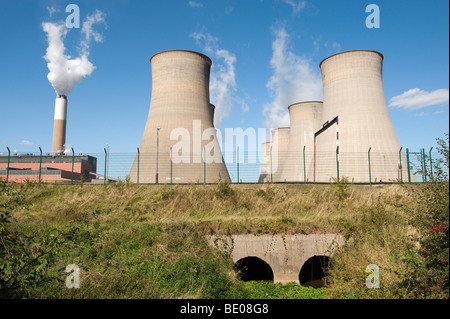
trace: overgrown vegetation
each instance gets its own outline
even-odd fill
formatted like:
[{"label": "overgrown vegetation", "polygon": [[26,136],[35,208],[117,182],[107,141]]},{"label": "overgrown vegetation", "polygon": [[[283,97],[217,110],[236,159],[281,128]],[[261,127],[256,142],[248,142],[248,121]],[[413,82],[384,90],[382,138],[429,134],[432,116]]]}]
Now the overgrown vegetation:
[{"label": "overgrown vegetation", "polygon": [[249,281],[244,284],[247,293],[246,297],[249,299],[322,299],[326,297],[326,288],[321,288],[303,287],[295,283],[289,283],[285,285],[279,283],[275,284],[270,282],[262,281]]},{"label": "overgrown vegetation", "polygon": [[[70,186],[29,183],[19,184],[0,182],[0,297],[7,298],[307,298],[437,298],[448,297],[448,191],[448,135],[447,142],[440,140],[440,151],[447,156],[434,171],[432,183],[417,185],[400,184],[369,186],[356,186],[343,179],[336,184],[324,185],[241,185],[220,184],[216,185],[135,185],[128,182],[98,186],[86,184]],[[205,235],[329,233],[342,233],[346,239],[345,245],[334,251],[332,266],[329,270],[325,288],[307,288],[294,284],[283,285],[264,282],[242,282],[237,279],[230,256],[222,254],[207,243]],[[76,263],[80,268],[80,289],[67,289],[65,266]],[[368,289],[364,283],[368,275],[365,271],[368,264],[377,264],[380,270],[380,288]]]},{"label": "overgrown vegetation", "polygon": [[412,238],[416,245],[411,245],[407,251],[405,259],[407,270],[403,280],[397,293],[414,298],[449,298],[449,292],[449,178],[449,135],[446,133],[446,139],[437,139],[439,146],[438,150],[442,157],[434,163],[434,174],[429,173],[428,178],[431,182],[421,185],[417,188],[408,190],[417,197],[417,205],[410,210],[410,223],[417,232]]},{"label": "overgrown vegetation", "polygon": [[[449,228],[448,133],[445,140],[438,138],[438,150],[442,157],[434,163],[434,174],[429,173],[428,177],[429,183],[414,185],[404,184],[399,192],[377,197],[377,205],[370,207],[361,207],[361,220],[350,227],[346,237],[350,239],[337,253],[333,259],[333,267],[330,271],[328,296],[334,298],[449,298]],[[369,274],[365,272],[365,265],[374,264],[380,266],[380,289],[366,289],[365,280]]]}]

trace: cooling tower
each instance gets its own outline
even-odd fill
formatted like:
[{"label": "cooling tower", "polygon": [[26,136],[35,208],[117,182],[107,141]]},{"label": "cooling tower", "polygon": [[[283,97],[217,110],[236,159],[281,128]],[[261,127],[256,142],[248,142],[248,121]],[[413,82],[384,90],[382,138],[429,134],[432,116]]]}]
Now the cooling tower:
[{"label": "cooling tower", "polygon": [[60,154],[64,152],[64,147],[66,135],[66,129],[67,107],[67,96],[58,94],[55,101],[54,124],[53,134],[52,149],[52,154]]},{"label": "cooling tower", "polygon": [[207,56],[196,52],[181,50],[170,50],[155,54],[150,60],[152,72],[152,89],[150,107],[147,121],[139,149],[139,153],[136,157],[129,175],[131,181],[142,183],[213,183],[221,181],[227,182],[231,181],[220,150],[212,120],[211,104],[209,98],[209,79],[212,62]]},{"label": "cooling tower", "polygon": [[281,176],[281,181],[296,182],[304,182],[313,180],[313,164],[314,142],[314,133],[320,129],[322,124],[322,111],[323,103],[320,101],[310,101],[293,104],[289,108],[290,124],[289,145]]},{"label": "cooling tower", "polygon": [[[375,51],[363,50],[355,50],[339,53],[331,56],[322,61],[320,65],[322,74],[323,86],[323,108],[322,123],[330,122],[338,116],[336,123],[316,137],[315,181],[322,182],[329,182],[332,177],[348,177],[350,182],[368,182],[369,178],[379,181],[393,181],[407,176],[406,158],[400,151],[400,145],[390,119],[384,95],[382,79],[382,71],[383,55]],[[369,166],[368,152],[371,148],[371,158]],[[399,170],[401,158],[403,170]]]},{"label": "cooling tower", "polygon": [[272,142],[271,147],[272,145],[271,167],[273,182],[283,182],[282,176],[282,170],[288,153],[290,133],[290,129],[288,126],[283,128],[279,128],[272,131]]},{"label": "cooling tower", "polygon": [[271,182],[271,172],[270,159],[271,157],[270,152],[271,146],[271,142],[264,142],[266,143],[262,143],[262,156],[263,154],[262,162],[259,179],[258,182],[259,183]]}]

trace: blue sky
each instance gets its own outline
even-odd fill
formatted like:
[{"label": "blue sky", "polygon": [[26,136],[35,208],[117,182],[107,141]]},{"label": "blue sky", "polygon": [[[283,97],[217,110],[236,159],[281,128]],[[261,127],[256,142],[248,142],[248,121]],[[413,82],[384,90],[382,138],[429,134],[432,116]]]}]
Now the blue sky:
[{"label": "blue sky", "polygon": [[[91,74],[82,79],[68,96],[67,142],[78,152],[100,153],[108,142],[111,152],[134,152],[139,145],[147,118],[151,95],[151,68],[149,60],[152,55],[163,50],[182,49],[201,52],[213,59],[211,101],[217,108],[217,123],[221,130],[230,127],[252,128],[283,126],[287,124],[287,107],[292,103],[321,98],[319,63],[331,54],[354,49],[376,50],[384,55],[383,79],[386,99],[392,121],[401,145],[414,150],[436,146],[435,139],[449,131],[449,2],[445,0],[420,1],[354,0],[197,0],[141,1],[137,0],[69,1],[0,0],[0,108],[1,112],[0,153],[5,153],[7,146],[20,152],[37,152],[39,146],[46,152],[51,152],[55,91],[47,78],[49,71],[45,58],[48,41],[42,26],[44,22],[63,23],[68,15],[65,11],[67,4],[78,4],[82,22],[99,11],[103,14],[102,21],[92,25],[92,34],[100,37],[90,41],[88,59],[96,67]],[[64,37],[65,54],[75,58],[80,56],[85,35],[81,29],[73,28]],[[380,9],[380,29],[366,28],[366,5],[376,3]]]}]

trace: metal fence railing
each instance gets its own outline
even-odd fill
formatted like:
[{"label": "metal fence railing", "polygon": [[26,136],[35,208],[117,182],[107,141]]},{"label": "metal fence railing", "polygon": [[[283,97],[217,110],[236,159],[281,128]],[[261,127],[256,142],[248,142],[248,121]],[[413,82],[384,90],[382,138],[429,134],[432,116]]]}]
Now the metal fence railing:
[{"label": "metal fence railing", "polygon": [[[397,153],[386,154],[372,151],[348,153],[338,151],[317,153],[309,151],[295,152],[281,152],[266,154],[259,152],[234,152],[215,157],[205,151],[200,154],[188,154],[183,157],[170,151],[160,152],[110,153],[105,149],[102,153],[77,154],[73,151],[57,157],[57,161],[49,154],[41,154],[43,152],[10,154],[9,149],[7,153],[0,153],[0,178],[12,181],[21,182],[28,180],[76,183],[83,179],[87,182],[105,183],[118,180],[141,184],[202,183],[215,183],[222,181],[233,183],[315,183],[327,183],[345,179],[349,182],[370,184],[395,182],[414,183],[428,182],[434,178],[439,168],[448,177],[448,168],[443,165],[443,156],[438,152],[430,150],[411,151],[403,148]],[[89,156],[89,167],[83,156]]]}]

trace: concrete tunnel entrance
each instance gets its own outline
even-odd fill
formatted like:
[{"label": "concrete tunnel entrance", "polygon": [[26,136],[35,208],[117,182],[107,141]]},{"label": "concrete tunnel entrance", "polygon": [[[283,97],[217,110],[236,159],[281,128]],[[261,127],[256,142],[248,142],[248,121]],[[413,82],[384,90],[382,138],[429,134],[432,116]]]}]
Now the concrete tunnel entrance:
[{"label": "concrete tunnel entrance", "polygon": [[299,281],[300,285],[307,287],[319,288],[324,286],[324,282],[323,278],[326,276],[330,263],[330,258],[327,256],[313,256],[306,261],[302,267],[299,274]]},{"label": "concrete tunnel entrance", "polygon": [[273,272],[269,264],[263,260],[257,257],[253,257],[249,256],[251,257],[246,257],[239,260],[235,263],[234,268],[238,275],[241,280],[246,281],[269,281],[273,282],[274,278]]}]

